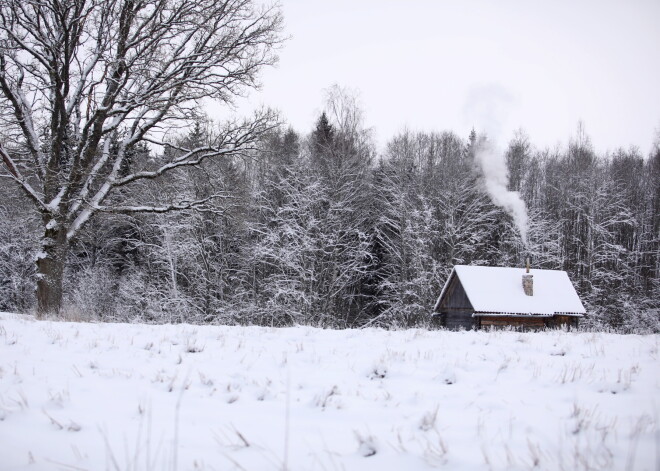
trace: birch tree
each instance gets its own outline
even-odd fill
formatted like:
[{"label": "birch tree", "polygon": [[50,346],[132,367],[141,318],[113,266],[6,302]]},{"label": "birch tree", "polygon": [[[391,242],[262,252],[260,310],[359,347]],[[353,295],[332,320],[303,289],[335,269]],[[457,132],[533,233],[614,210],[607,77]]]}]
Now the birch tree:
[{"label": "birch tree", "polygon": [[56,312],[61,308],[63,272],[68,247],[88,221],[101,211],[134,212],[160,212],[198,207],[205,201],[187,201],[123,205],[111,196],[121,189],[123,194],[136,183],[213,159],[244,152],[273,121],[268,113],[259,114],[249,121],[230,123],[218,130],[206,143],[197,147],[180,146],[138,171],[126,172],[125,162],[132,149],[141,144],[172,147],[164,138],[168,130],[188,125],[197,116],[202,101],[212,99],[226,104],[257,84],[258,71],[277,60],[274,51],[280,40],[281,16],[276,8],[258,8],[249,0],[0,0],[0,116],[3,126],[0,154],[4,167],[0,176],[11,179],[41,214],[43,239],[37,262],[37,310],[39,315]]}]

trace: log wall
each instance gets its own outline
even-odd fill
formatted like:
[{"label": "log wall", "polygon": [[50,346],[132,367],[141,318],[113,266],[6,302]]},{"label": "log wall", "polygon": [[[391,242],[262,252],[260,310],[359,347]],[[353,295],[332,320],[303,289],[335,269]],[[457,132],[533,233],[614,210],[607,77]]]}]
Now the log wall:
[{"label": "log wall", "polygon": [[508,326],[530,329],[541,329],[546,326],[545,319],[547,318],[539,317],[529,317],[497,316],[485,316],[480,318],[480,325],[482,328],[495,327],[510,327]]}]

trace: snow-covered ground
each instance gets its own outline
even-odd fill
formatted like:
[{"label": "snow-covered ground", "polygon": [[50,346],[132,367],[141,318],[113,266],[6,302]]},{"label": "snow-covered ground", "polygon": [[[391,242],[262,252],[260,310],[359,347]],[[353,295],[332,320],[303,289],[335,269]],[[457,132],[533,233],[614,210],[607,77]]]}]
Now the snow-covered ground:
[{"label": "snow-covered ground", "polygon": [[336,331],[303,327],[283,329],[178,325],[163,326],[36,321],[26,316],[0,314],[0,470],[157,470],[166,469],[323,470],[512,469],[615,470],[660,469],[660,435],[658,424],[660,401],[660,336],[622,336],[613,334],[552,332],[544,333],[350,330]]}]

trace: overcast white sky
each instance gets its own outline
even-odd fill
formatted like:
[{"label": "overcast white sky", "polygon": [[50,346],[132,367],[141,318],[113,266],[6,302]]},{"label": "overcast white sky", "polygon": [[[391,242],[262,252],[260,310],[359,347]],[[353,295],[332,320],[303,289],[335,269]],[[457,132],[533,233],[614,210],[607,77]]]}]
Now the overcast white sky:
[{"label": "overcast white sky", "polygon": [[[453,130],[466,138],[473,124],[478,130],[486,128],[503,144],[511,138],[514,130],[522,127],[538,147],[566,144],[581,119],[598,151],[636,145],[647,155],[660,123],[660,0],[554,0],[550,1],[502,0],[397,0],[282,0],[286,34],[290,36],[280,53],[280,65],[262,74],[263,90],[252,93],[249,104],[242,105],[243,110],[258,103],[277,108],[296,130],[305,133],[311,130],[323,104],[323,90],[335,83],[358,91],[367,126],[373,127],[379,147],[405,127],[414,130]],[[494,103],[498,112],[487,116]]]}]

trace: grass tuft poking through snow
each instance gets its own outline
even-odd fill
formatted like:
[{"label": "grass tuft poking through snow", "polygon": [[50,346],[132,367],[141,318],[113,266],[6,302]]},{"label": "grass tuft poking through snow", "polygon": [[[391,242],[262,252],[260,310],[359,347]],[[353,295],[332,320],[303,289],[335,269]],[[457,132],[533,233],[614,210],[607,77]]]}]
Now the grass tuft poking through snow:
[{"label": "grass tuft poking through snow", "polygon": [[282,328],[77,323],[35,320],[28,316],[0,314],[0,470],[102,469],[135,471],[168,469],[287,470],[421,470],[442,468],[468,470],[660,470],[658,412],[660,392],[660,337],[558,331],[531,333],[504,331],[456,332],[415,330],[387,331],[376,329],[333,331],[306,327]]}]

